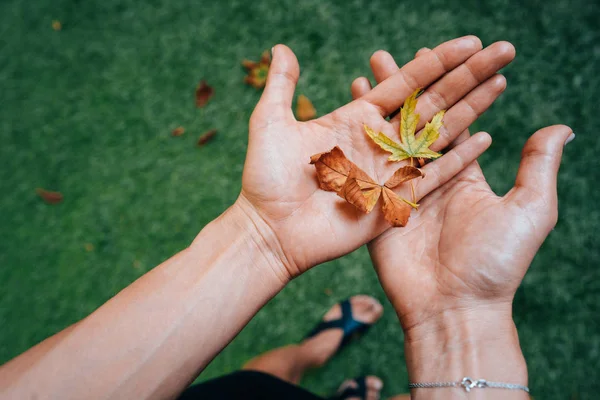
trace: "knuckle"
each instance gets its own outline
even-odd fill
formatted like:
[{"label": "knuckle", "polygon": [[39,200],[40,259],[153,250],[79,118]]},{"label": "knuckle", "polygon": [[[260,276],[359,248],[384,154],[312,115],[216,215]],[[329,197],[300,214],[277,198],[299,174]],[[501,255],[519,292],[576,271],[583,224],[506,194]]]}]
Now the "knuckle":
[{"label": "knuckle", "polygon": [[438,110],[445,110],[448,106],[448,101],[445,96],[444,94],[443,94],[439,91],[433,88],[432,87],[428,94],[428,98],[431,104]]}]

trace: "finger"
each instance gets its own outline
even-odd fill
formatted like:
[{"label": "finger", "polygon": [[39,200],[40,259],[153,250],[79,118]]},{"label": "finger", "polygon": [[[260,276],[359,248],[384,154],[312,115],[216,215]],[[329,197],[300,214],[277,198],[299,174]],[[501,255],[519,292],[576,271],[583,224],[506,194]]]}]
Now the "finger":
[{"label": "finger", "polygon": [[378,84],[382,82],[395,73],[399,70],[399,68],[391,54],[388,51],[378,50],[371,56],[370,61],[370,65],[375,79]]},{"label": "finger", "polygon": [[[391,54],[383,50],[379,50],[373,54],[370,60],[371,68],[376,81],[378,84],[397,72],[399,68]],[[360,77],[354,81],[351,88],[354,100],[368,93],[372,88],[370,82],[365,77]],[[416,53],[415,58],[431,50],[427,47],[422,48]]]},{"label": "finger", "polygon": [[561,160],[564,145],[575,137],[570,127],[562,125],[554,125],[539,130],[530,137],[523,148],[521,161],[514,188],[507,196],[522,204],[537,203],[541,202],[551,205],[557,205],[557,192],[556,188],[558,172]]},{"label": "finger", "polygon": [[460,144],[437,160],[429,164],[421,169],[426,175],[418,184],[416,188],[417,199],[420,199],[426,196],[427,194],[441,186],[452,178],[480,156],[491,144],[492,140],[490,135],[485,132],[479,132]]},{"label": "finger", "polygon": [[369,80],[365,77],[358,77],[352,82],[351,87],[351,93],[354,100],[359,98],[366,94],[372,89]]},{"label": "finger", "polygon": [[[419,98],[416,111],[421,116],[417,129],[421,129],[437,112],[448,109],[472,90],[492,76],[499,70],[511,62],[515,56],[515,50],[513,45],[507,42],[496,42],[471,57],[463,64],[459,66],[428,88]],[[399,127],[400,116],[396,116],[391,122],[395,129]],[[427,53],[419,58],[427,57]]]},{"label": "finger", "polygon": [[495,75],[477,87],[461,100],[449,109],[444,116],[442,129],[440,127],[440,137],[432,144],[431,149],[435,151],[440,151],[450,144],[459,134],[477,120],[477,118],[487,110],[506,88],[506,79],[501,75]]},{"label": "finger", "polygon": [[[377,83],[378,84],[385,80],[395,73],[400,69],[391,54],[383,50],[379,50],[373,54],[370,60],[371,68],[374,76]],[[415,58],[419,57],[428,52],[432,50],[424,46],[415,54]]]},{"label": "finger", "polygon": [[481,42],[476,36],[467,36],[441,44],[431,51],[410,62],[376,87],[366,95],[361,98],[378,108],[381,115],[386,116],[396,110],[410,94],[420,87],[427,87],[442,76],[460,65],[481,49]]},{"label": "finger", "polygon": [[470,133],[468,129],[465,129],[459,136],[455,138],[455,140],[451,142],[447,148],[448,150],[452,150],[453,149],[471,137]]},{"label": "finger", "polygon": [[257,107],[266,109],[269,113],[269,118],[294,117],[291,108],[295,89],[299,76],[300,70],[297,58],[290,48],[284,45],[279,44],[274,47],[272,51],[273,58],[269,70],[265,88]]},{"label": "finger", "polygon": [[[372,56],[371,64],[373,71],[377,70],[381,72],[375,77],[380,79],[376,79],[378,84],[392,75],[400,69],[393,59],[393,58],[390,54],[389,57],[379,56],[374,59]],[[428,52],[432,50],[423,46],[415,55],[415,58],[419,57]],[[396,115],[400,112],[400,109],[397,109],[389,115],[389,119],[393,120]]]},{"label": "finger", "polygon": [[432,50],[426,47],[423,47],[416,52],[415,57],[416,58],[420,57],[421,56],[430,51]]}]

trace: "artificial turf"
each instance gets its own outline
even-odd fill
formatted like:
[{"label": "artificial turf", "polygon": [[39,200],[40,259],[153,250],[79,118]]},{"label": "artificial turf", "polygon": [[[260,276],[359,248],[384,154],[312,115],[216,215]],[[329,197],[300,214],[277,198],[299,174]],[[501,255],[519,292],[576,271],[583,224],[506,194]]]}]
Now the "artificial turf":
[{"label": "artificial turf", "polygon": [[[504,72],[509,82],[507,91],[473,129],[490,131],[495,142],[480,161],[493,189],[504,194],[513,183],[523,142],[539,127],[557,123],[570,124],[578,138],[566,147],[559,180],[560,220],[536,258],[517,295],[514,314],[529,367],[530,385],[537,399],[593,399],[600,393],[600,230],[598,141],[600,82],[600,6],[589,0],[536,1],[478,0],[385,1],[317,0],[145,1],[3,0],[0,4],[0,162],[0,364],[86,315],[142,274],[190,243],[197,232],[237,198],[246,144],[248,118],[261,93],[243,84],[242,58],[258,58],[261,52],[280,42],[288,44],[298,56],[303,72],[296,92],[308,95],[322,116],[348,101],[351,79],[368,73],[368,58],[376,49],[390,50],[400,64],[409,61],[417,49],[466,34],[477,34],[485,44],[507,39],[517,47],[517,59]],[[336,300],[358,293],[372,294],[385,303],[385,316],[364,339],[346,350],[320,370],[309,374],[302,384],[322,395],[333,391],[344,378],[369,373],[383,377],[386,395],[406,391],[407,373],[403,358],[402,332],[376,278],[365,249],[316,268],[297,279],[271,301],[205,371],[200,380],[232,371],[252,356],[276,346],[298,341]],[[194,88],[203,77],[215,88],[216,95],[204,109],[194,108]],[[36,186],[62,191],[63,203],[49,207],[34,195]],[[194,146],[199,134],[215,127],[220,133],[202,149]],[[187,128],[183,137],[171,138],[171,130],[179,125]],[[54,32],[51,20],[61,20],[63,29]]]}]

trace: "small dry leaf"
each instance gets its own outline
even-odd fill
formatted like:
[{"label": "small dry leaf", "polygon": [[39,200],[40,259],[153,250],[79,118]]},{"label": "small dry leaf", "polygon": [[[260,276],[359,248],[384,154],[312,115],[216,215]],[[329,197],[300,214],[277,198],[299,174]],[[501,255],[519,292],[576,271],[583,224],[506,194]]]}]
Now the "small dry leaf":
[{"label": "small dry leaf", "polygon": [[350,203],[365,213],[370,213],[380,197],[382,187],[363,171],[359,167],[353,166],[350,171],[346,180],[339,193],[341,197],[346,199]]},{"label": "small dry leaf", "polygon": [[95,248],[93,244],[91,243],[85,243],[84,247],[87,252],[91,252],[94,251]]},{"label": "small dry leaf", "polygon": [[349,203],[365,213],[370,213],[378,201],[382,196],[382,211],[385,218],[390,224],[396,227],[406,225],[410,216],[411,207],[417,209],[418,205],[401,197],[391,190],[403,183],[424,175],[419,169],[412,166],[405,166],[400,168],[382,185],[378,184],[365,172],[345,157],[343,152],[337,145],[329,152],[317,154],[311,157],[311,164],[314,164],[321,189],[335,192]]},{"label": "small dry leaf", "polygon": [[339,192],[343,186],[347,178],[350,171],[354,164],[346,158],[340,147],[336,146],[331,151],[314,155],[311,158],[310,163],[315,165],[321,190]]},{"label": "small dry leaf", "polygon": [[214,89],[207,84],[205,80],[202,80],[198,85],[196,89],[196,106],[199,108],[203,107],[207,104],[210,99],[214,94]]},{"label": "small dry leaf", "polygon": [[183,135],[185,133],[185,129],[181,126],[176,128],[172,131],[172,136],[178,137],[179,136]]},{"label": "small dry leaf", "polygon": [[409,180],[422,176],[421,170],[411,166],[405,166],[397,170],[384,185],[379,185],[374,181],[363,171],[357,168],[353,168],[339,194],[363,212],[368,213],[372,210],[380,197],[382,197],[382,211],[386,220],[393,226],[397,227],[406,225],[410,216],[411,211],[411,207],[417,209],[418,205],[411,202],[399,196],[394,192],[391,189]]},{"label": "small dry leaf", "polygon": [[52,26],[53,30],[58,31],[60,31],[62,28],[62,23],[58,20],[53,20],[52,22]]},{"label": "small dry leaf", "polygon": [[307,97],[303,95],[299,95],[297,99],[296,116],[298,120],[303,121],[307,121],[314,118],[316,115],[316,110],[311,101]]},{"label": "small dry leaf", "polygon": [[211,129],[200,136],[197,142],[198,147],[199,146],[203,146],[209,141],[217,134],[217,130],[215,129]]},{"label": "small dry leaf", "polygon": [[326,288],[325,287],[324,292],[327,296],[331,296],[333,293],[332,289],[330,288]]},{"label": "small dry leaf", "polygon": [[244,78],[244,82],[252,86],[257,89],[261,89],[265,86],[269,68],[270,67],[271,59],[270,52],[267,50],[263,52],[263,53],[259,62],[255,62],[247,59],[242,61],[242,66],[248,70],[247,76]]},{"label": "small dry leaf", "polygon": [[42,188],[36,188],[36,192],[46,203],[51,204],[55,204],[60,203],[63,199],[63,195],[59,192],[49,191]]}]

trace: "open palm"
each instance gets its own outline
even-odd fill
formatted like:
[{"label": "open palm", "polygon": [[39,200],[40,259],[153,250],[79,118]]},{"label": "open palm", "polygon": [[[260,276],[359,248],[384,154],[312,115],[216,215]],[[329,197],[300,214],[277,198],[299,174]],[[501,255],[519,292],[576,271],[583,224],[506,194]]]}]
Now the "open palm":
[{"label": "open palm", "polygon": [[[570,127],[554,126],[537,131],[526,143],[515,187],[503,197],[496,196],[487,183],[478,163],[474,161],[445,184],[428,195],[422,202],[421,211],[413,216],[412,223],[404,229],[390,229],[370,243],[370,251],[384,289],[397,310],[405,331],[447,311],[466,310],[472,307],[505,305],[509,313],[514,294],[539,247],[556,223],[557,213],[556,179],[564,143],[571,134]],[[398,69],[390,56],[380,58],[372,66],[380,80]],[[355,82],[353,90],[355,97],[366,94],[370,89],[360,82]],[[459,146],[470,138],[466,130],[451,145]]]},{"label": "open palm", "polygon": [[[469,36],[444,43],[425,55],[407,64],[366,95],[318,119],[303,123],[295,120],[291,111],[292,98],[299,73],[298,62],[289,48],[279,45],[274,48],[273,59],[264,93],[250,121],[250,138],[241,194],[237,204],[266,225],[276,239],[276,247],[291,278],[313,265],[348,253],[385,231],[389,227],[377,209],[369,215],[364,215],[333,194],[319,190],[314,170],[309,164],[310,156],[339,145],[347,156],[375,179],[383,183],[401,164],[388,162],[379,149],[364,133],[363,124],[390,135],[397,131],[397,118],[388,122],[385,118],[401,106],[404,100],[418,87],[428,88],[420,98],[417,110],[421,115],[422,125],[441,109],[448,109],[444,122],[447,127],[433,149],[444,148],[491,104],[503,89],[504,79],[493,74],[514,58],[514,50],[509,43],[496,43],[493,51],[481,50],[481,43],[476,37]],[[423,168],[426,176],[417,183],[418,198],[422,198],[459,172],[489,146],[491,140],[486,133],[472,137],[441,158]]]}]

